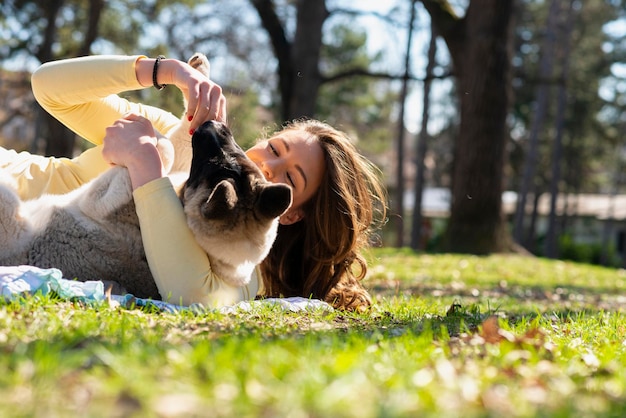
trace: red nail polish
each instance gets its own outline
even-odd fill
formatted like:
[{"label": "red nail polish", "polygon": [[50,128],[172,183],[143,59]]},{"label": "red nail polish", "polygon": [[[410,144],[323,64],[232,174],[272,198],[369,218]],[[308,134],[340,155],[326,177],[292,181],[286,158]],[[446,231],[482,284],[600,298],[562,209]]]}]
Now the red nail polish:
[{"label": "red nail polish", "polygon": [[188,121],[192,121],[193,117],[194,116],[189,116],[187,117]]},{"label": "red nail polish", "polygon": [[189,132],[190,135],[193,135],[195,131],[194,129],[190,129]]}]

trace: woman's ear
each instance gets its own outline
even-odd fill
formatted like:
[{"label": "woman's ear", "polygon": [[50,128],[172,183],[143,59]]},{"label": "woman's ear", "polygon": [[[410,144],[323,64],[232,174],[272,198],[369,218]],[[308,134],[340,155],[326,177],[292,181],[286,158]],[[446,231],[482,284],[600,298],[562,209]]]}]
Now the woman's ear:
[{"label": "woman's ear", "polygon": [[295,223],[303,219],[304,217],[303,211],[299,208],[290,208],[289,210],[279,217],[279,223],[282,225],[290,225]]}]

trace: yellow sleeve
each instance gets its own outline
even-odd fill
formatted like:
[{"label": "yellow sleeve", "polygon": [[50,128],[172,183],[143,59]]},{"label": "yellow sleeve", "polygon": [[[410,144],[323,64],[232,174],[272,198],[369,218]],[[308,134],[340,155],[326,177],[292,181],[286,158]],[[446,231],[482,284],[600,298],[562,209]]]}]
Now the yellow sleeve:
[{"label": "yellow sleeve", "polygon": [[38,197],[44,194],[64,194],[82,185],[110,167],[108,163],[102,158],[101,147],[97,146],[86,151],[74,159],[48,157],[22,152],[0,148],[0,168],[4,175],[9,175],[15,180],[18,194],[22,200],[26,200]]},{"label": "yellow sleeve", "polygon": [[[32,86],[35,97],[43,108],[80,136],[96,144],[101,144],[107,127],[128,112],[136,112],[149,119],[157,131],[166,134],[180,122],[177,117],[160,109],[131,102],[119,96],[121,92],[145,88],[136,80],[135,63],[144,56],[90,56],[46,63],[37,69],[32,78]],[[135,190],[134,196],[147,258],[158,288],[164,299],[181,304],[201,303],[207,306],[220,306],[255,297],[259,288],[256,273],[248,287],[236,288],[229,286],[213,274],[207,255],[197,244],[187,225],[182,206],[168,178],[162,178]],[[43,193],[63,193],[79,186],[104,171],[108,166],[101,156],[100,147],[96,147],[73,159],[53,159],[23,154],[20,163],[10,157],[6,166],[20,183],[22,197],[37,196]],[[0,151],[0,168],[3,164],[3,155]]]},{"label": "yellow sleeve", "polygon": [[229,305],[244,300],[254,299],[258,289],[258,279],[256,270],[249,285],[242,287],[234,287],[227,284],[212,272],[209,260],[205,252],[196,242],[190,229],[188,228],[182,206],[169,178],[160,178],[136,189],[133,194],[139,219],[144,246],[150,268],[160,293],[164,300],[177,304],[188,305],[192,303],[200,303],[208,307],[215,307]]},{"label": "yellow sleeve", "polygon": [[132,102],[117,95],[125,91],[145,89],[136,79],[135,68],[136,61],[146,56],[122,56],[100,55],[54,61],[43,64],[32,75],[31,82],[34,95],[39,104],[47,111],[74,132],[95,144],[101,144],[105,134],[105,129],[122,116],[131,111],[142,115],[149,119],[157,131],[165,134],[180,121],[177,117],[161,109]]},{"label": "yellow sleeve", "polygon": [[[150,120],[157,131],[166,133],[178,124],[179,119],[170,113],[157,108],[130,102],[118,96],[120,92],[144,88],[136,80],[135,63],[145,56],[90,56],[45,63],[35,71],[31,79],[33,92],[37,100],[42,107],[76,133],[95,144],[101,144],[107,127],[123,115],[131,111],[141,114]],[[58,194],[66,193],[82,185],[109,168],[108,164],[102,159],[100,146],[84,152],[76,158],[51,158],[8,150],[0,149],[0,168],[16,180],[19,195],[23,199],[30,199],[45,193]]]}]

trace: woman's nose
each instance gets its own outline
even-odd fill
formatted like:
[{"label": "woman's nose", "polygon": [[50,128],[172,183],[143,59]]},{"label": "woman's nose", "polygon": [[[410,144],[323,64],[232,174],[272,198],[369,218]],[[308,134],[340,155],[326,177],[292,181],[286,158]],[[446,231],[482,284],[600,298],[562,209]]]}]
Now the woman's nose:
[{"label": "woman's nose", "polygon": [[261,167],[262,172],[264,176],[267,180],[271,180],[274,176],[274,171],[273,166],[268,160],[262,162]]}]

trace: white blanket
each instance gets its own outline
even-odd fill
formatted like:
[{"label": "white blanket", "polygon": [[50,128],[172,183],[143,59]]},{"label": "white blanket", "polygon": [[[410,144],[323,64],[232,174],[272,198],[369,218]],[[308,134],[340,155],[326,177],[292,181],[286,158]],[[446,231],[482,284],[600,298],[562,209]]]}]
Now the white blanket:
[{"label": "white blanket", "polygon": [[[62,299],[76,299],[86,302],[101,302],[105,300],[104,286],[101,281],[92,281],[82,282],[63,278],[62,272],[56,268],[44,269],[31,266],[0,266],[0,295],[7,300],[12,300],[25,295],[39,293],[45,295],[53,291]],[[324,301],[297,297],[289,298],[271,298],[253,301],[244,301],[231,306],[227,306],[217,309],[221,312],[228,314],[239,312],[248,312],[260,307],[270,305],[275,306],[284,311],[299,312],[322,310],[323,311],[333,311],[332,307]],[[176,312],[182,310],[191,310],[197,312],[208,311],[203,305],[182,306],[160,301],[155,301],[148,299],[137,298],[130,294],[124,295],[112,295],[111,300],[125,307],[140,306],[152,306],[166,312]]]}]

